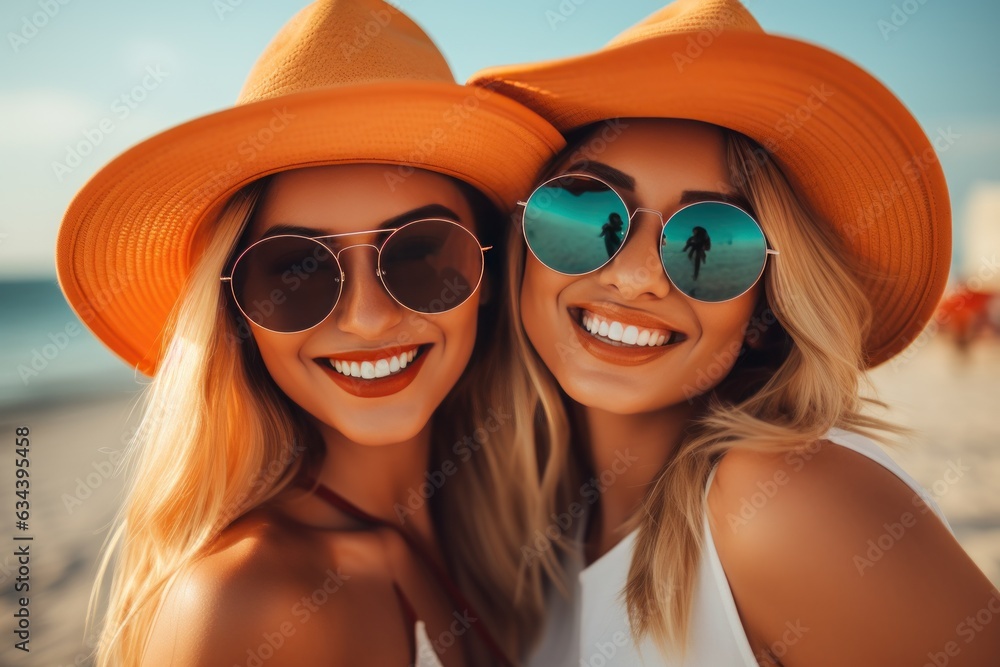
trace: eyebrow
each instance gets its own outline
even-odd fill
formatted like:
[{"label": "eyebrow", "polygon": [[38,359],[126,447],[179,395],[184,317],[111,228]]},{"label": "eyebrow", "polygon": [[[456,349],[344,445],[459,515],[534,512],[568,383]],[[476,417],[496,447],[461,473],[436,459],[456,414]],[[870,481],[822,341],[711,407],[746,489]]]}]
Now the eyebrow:
[{"label": "eyebrow", "polygon": [[715,191],[687,190],[682,193],[680,200],[680,205],[684,205],[702,201],[719,201],[737,206],[747,212],[753,214],[753,209],[747,199],[742,195],[735,193],[726,193]]},{"label": "eyebrow", "polygon": [[[428,218],[441,218],[459,222],[460,218],[452,209],[440,204],[432,204],[419,207],[385,220],[374,229],[383,230],[388,230],[416,220]],[[257,240],[262,240],[273,236],[287,234],[299,235],[314,238],[332,235],[325,230],[290,224],[277,224],[267,229]]]},{"label": "eyebrow", "polygon": [[606,181],[610,184],[632,192],[635,190],[635,179],[631,176],[611,166],[601,162],[590,160],[574,162],[566,171],[569,172],[580,172],[589,173],[599,177]]},{"label": "eyebrow", "polygon": [[[601,162],[588,160],[574,162],[566,171],[589,173],[599,177],[611,184],[631,192],[635,191],[635,178],[613,167]],[[686,190],[682,192],[679,204],[683,206],[692,203],[703,201],[719,201],[737,206],[749,213],[755,213],[747,198],[737,193],[727,193],[715,191],[697,190]]]}]

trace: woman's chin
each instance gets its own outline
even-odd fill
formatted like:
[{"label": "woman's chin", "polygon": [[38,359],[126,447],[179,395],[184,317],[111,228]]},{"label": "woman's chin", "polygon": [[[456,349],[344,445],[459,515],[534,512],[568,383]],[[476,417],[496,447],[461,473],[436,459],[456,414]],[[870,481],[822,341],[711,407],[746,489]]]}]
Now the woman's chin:
[{"label": "woman's chin", "polygon": [[430,419],[430,414],[423,418],[412,414],[392,415],[365,415],[356,413],[345,419],[341,416],[328,416],[320,420],[324,429],[328,429],[357,444],[366,447],[381,447],[394,445],[416,438],[427,425]]}]

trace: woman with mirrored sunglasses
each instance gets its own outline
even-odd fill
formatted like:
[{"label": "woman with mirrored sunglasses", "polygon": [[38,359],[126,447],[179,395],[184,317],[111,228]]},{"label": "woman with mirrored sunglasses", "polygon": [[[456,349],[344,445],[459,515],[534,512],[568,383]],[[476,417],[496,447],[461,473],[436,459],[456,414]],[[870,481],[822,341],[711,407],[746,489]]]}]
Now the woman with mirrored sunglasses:
[{"label": "woman with mirrored sunglasses", "polygon": [[932,497],[876,444],[909,432],[868,410],[883,403],[860,394],[866,371],[904,350],[927,322],[946,283],[950,240],[947,188],[936,160],[914,170],[913,155],[934,153],[929,141],[905,107],[871,76],[837,55],[808,43],[766,34],[740,2],[678,0],[615,38],[604,49],[571,59],[485,70],[471,80],[536,109],[566,134],[569,144],[522,199],[522,227],[510,230],[509,283],[520,348],[535,389],[533,405],[556,458],[567,461],[561,494],[550,497],[550,526],[524,554],[528,561],[560,546],[566,575],[553,583],[543,640],[527,657],[530,665],[798,666],[962,664],[986,667],[1000,660],[1000,625],[971,627],[1000,608],[1000,594],[964,551]]},{"label": "woman with mirrored sunglasses", "polygon": [[[136,369],[152,376],[140,429],[130,449],[133,466],[128,493],[102,566],[113,575],[95,664],[103,666],[334,665],[510,665],[537,633],[543,608],[540,570],[522,567],[520,548],[542,526],[531,422],[514,418],[524,382],[511,358],[502,299],[502,207],[508,207],[564,142],[548,122],[508,99],[458,84],[430,38],[400,10],[377,0],[318,0],[293,17],[260,57],[236,106],[163,132],[126,152],[88,181],[63,220],[57,265],[66,297],[101,340]],[[449,111],[473,98],[477,114],[440,132]],[[375,19],[381,27],[356,54],[342,49]],[[414,147],[434,136],[434,153],[415,156]],[[250,157],[243,149],[250,137],[263,147]],[[512,140],[524,150],[513,156],[505,149]]]}]

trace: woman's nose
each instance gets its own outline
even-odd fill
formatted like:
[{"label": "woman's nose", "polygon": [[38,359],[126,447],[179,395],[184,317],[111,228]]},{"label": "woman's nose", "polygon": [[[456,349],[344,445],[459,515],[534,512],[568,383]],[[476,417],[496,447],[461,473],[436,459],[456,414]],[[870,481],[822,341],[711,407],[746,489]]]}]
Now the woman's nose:
[{"label": "woman's nose", "polygon": [[670,292],[671,286],[664,272],[660,257],[660,239],[662,232],[662,224],[658,213],[641,210],[633,216],[624,243],[612,260],[599,271],[600,284],[615,288],[626,299],[635,299],[645,294],[658,298],[663,298]]},{"label": "woman's nose", "polygon": [[375,246],[362,244],[344,249],[341,253],[339,259],[345,275],[341,296],[335,312],[338,328],[347,333],[351,333],[366,339],[377,339],[400,322],[403,317],[403,308],[389,295],[378,276],[377,253]]}]

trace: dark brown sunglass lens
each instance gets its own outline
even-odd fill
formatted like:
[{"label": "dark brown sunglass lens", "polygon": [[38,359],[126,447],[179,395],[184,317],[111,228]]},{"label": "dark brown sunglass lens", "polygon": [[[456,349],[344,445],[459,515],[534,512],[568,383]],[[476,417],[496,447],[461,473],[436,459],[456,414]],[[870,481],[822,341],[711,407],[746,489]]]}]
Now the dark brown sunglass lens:
[{"label": "dark brown sunglass lens", "polygon": [[429,313],[440,313],[457,307],[469,299],[479,284],[483,269],[483,255],[478,241],[472,233],[459,225],[445,221],[429,220],[409,224],[396,231],[387,240],[382,250],[380,264],[383,279],[388,290],[400,303],[414,311]]},{"label": "dark brown sunglass lens", "polygon": [[341,288],[341,274],[336,260],[327,247],[320,242],[303,237],[277,236],[260,242],[250,247],[237,263],[233,275],[233,288],[236,299],[245,315],[257,325],[273,331],[289,333],[302,331],[318,324],[331,312],[339,297]]}]

